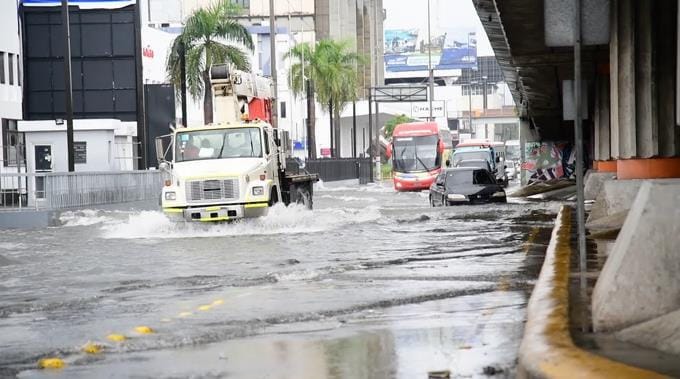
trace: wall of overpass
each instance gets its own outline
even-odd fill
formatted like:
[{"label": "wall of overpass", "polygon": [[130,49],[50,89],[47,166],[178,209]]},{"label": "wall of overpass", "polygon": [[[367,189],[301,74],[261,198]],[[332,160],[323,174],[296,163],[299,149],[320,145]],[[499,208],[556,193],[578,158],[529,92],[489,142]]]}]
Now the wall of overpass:
[{"label": "wall of overpass", "polygon": [[[583,71],[588,100],[587,118],[584,122],[587,163],[590,167],[604,171],[616,172],[618,179],[680,177],[680,132],[677,100],[680,96],[678,89],[678,0],[637,1],[633,0],[610,0],[610,43],[606,45],[583,47]],[[540,141],[573,140],[573,122],[562,120],[562,81],[573,79],[573,53],[571,48],[551,48],[546,46],[544,34],[544,0],[474,0],[475,6],[526,126]]]}]

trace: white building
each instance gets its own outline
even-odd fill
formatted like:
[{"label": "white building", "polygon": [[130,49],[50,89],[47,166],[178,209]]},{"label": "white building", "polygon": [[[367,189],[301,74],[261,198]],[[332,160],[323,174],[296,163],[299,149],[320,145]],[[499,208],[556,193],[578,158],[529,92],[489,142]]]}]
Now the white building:
[{"label": "white building", "polygon": [[0,2],[0,116],[1,128],[0,149],[2,153],[0,160],[0,173],[16,172],[17,158],[21,159],[21,139],[17,132],[17,120],[22,120],[22,76],[21,71],[22,63],[21,42],[18,18],[18,4],[16,0],[5,0]]}]

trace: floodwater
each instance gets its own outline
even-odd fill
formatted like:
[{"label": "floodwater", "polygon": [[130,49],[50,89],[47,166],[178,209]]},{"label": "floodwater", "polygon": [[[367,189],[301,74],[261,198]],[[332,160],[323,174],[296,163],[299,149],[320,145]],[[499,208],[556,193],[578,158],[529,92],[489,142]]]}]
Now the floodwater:
[{"label": "floodwater", "polygon": [[[0,376],[67,378],[121,377],[150,378],[426,378],[431,371],[449,371],[452,377],[513,377],[525,318],[526,303],[543,258],[543,254],[559,204],[512,201],[508,204],[429,208],[427,193],[395,193],[389,185],[320,184],[315,193],[315,210],[276,206],[267,217],[230,224],[207,225],[172,223],[151,204],[72,211],[61,215],[62,226],[34,231],[0,231]],[[65,368],[39,370],[36,363],[44,357],[62,357]],[[100,354],[85,354],[80,348],[90,341],[102,346]],[[126,341],[114,342],[106,339],[112,333],[126,335]],[[136,333],[138,325],[153,328],[152,334]]]}]

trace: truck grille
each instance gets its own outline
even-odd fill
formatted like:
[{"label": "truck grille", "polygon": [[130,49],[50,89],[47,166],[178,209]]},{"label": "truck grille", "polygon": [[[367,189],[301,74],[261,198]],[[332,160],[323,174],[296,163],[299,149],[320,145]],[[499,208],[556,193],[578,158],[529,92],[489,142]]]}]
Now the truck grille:
[{"label": "truck grille", "polygon": [[212,180],[208,180],[186,181],[186,188],[187,198],[189,202],[194,202],[214,200],[229,200],[238,199],[239,196],[238,179],[216,179]]}]

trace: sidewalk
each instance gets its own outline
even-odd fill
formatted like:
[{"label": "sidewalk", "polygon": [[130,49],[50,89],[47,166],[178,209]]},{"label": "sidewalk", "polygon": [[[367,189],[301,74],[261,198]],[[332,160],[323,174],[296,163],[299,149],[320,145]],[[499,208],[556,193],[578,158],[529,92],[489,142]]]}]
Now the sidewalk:
[{"label": "sidewalk", "polygon": [[588,262],[590,268],[584,276],[587,284],[586,296],[581,295],[581,276],[579,272],[574,209],[564,205],[556,219],[551,240],[546,253],[544,264],[528,305],[528,313],[524,336],[520,348],[518,377],[529,378],[661,378],[669,376],[680,377],[680,361],[677,357],[643,349],[619,342],[609,335],[591,333],[589,297],[604,260],[595,248],[595,243],[590,240]]}]

